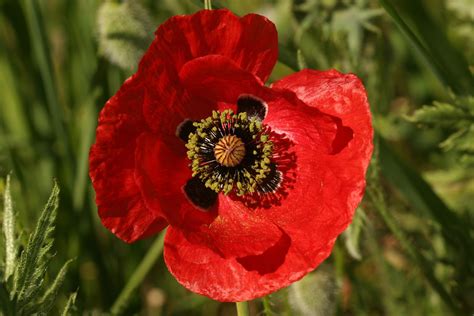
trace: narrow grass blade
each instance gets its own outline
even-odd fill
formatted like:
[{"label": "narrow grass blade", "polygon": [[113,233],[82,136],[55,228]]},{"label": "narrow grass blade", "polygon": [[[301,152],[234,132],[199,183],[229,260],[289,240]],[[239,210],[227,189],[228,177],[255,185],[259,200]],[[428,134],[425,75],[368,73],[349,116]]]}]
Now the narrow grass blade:
[{"label": "narrow grass blade", "polygon": [[74,161],[68,138],[64,124],[64,113],[59,103],[57,93],[55,87],[53,72],[49,55],[48,54],[48,44],[43,24],[42,24],[40,8],[38,1],[28,0],[21,0],[20,2],[27,22],[33,53],[39,68],[46,97],[47,105],[48,105],[56,138],[57,138],[60,151],[69,161]]},{"label": "narrow grass blade", "polygon": [[6,183],[4,195],[3,223],[3,228],[5,240],[5,272],[4,277],[5,281],[14,273],[17,253],[15,235],[15,215],[13,209],[11,194],[10,181],[10,175],[8,175],[6,179]]},{"label": "narrow grass blade", "polygon": [[130,278],[111,308],[111,314],[116,315],[121,315],[124,311],[128,304],[131,296],[143,281],[146,276],[150,270],[155,264],[157,259],[161,256],[164,244],[164,238],[167,231],[162,231],[160,235],[156,239],[139,265]]},{"label": "narrow grass blade", "polygon": [[396,187],[411,204],[415,210],[422,212],[422,215],[431,217],[439,224],[446,240],[450,242],[451,246],[461,251],[465,251],[468,253],[474,253],[471,240],[461,219],[451,210],[447,206],[424,179],[414,170],[405,163],[397,156],[383,139],[379,136],[380,150],[380,159],[381,172],[390,183]]},{"label": "narrow grass blade", "polygon": [[462,54],[455,48],[450,43],[446,35],[429,14],[421,1],[408,1],[406,0],[396,1],[396,7],[393,0],[379,0],[379,2],[402,32],[415,47],[442,82],[453,90],[455,94],[466,95],[473,94],[474,90],[474,79],[469,70],[468,64]]},{"label": "narrow grass blade", "polygon": [[387,226],[400,243],[404,250],[409,256],[412,262],[416,264],[433,289],[437,292],[439,296],[445,303],[456,315],[461,314],[457,303],[452,298],[446,289],[444,284],[437,279],[431,265],[420,252],[415,250],[408,238],[397,222],[391,214],[388,209],[382,193],[376,190],[373,190],[369,188],[366,194],[371,201],[374,207],[383,219]]},{"label": "narrow grass blade", "polygon": [[90,147],[94,140],[97,116],[93,101],[92,99],[87,105],[83,122],[82,128],[84,132],[81,139],[80,148],[77,160],[77,167],[73,189],[73,205],[76,212],[82,210],[85,199],[84,198],[88,183],[88,159]]}]

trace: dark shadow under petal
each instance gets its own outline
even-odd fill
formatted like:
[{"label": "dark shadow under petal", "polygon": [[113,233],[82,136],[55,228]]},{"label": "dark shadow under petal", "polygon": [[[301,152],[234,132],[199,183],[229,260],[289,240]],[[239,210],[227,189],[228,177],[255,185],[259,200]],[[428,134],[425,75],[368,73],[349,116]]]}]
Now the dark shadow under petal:
[{"label": "dark shadow under petal", "polygon": [[332,143],[332,149],[331,153],[332,155],[337,154],[343,150],[349,143],[353,138],[353,130],[349,127],[341,125],[343,124],[338,124],[337,132],[334,139]]},{"label": "dark shadow under petal", "polygon": [[236,259],[246,270],[251,271],[256,271],[262,275],[274,272],[284,263],[287,254],[291,244],[291,238],[284,232],[278,242],[273,245],[260,255],[255,255],[238,258]]},{"label": "dark shadow under petal", "polygon": [[216,203],[218,195],[216,192],[208,188],[197,178],[192,177],[186,184],[183,189],[187,197],[195,206],[199,208],[208,211]]}]

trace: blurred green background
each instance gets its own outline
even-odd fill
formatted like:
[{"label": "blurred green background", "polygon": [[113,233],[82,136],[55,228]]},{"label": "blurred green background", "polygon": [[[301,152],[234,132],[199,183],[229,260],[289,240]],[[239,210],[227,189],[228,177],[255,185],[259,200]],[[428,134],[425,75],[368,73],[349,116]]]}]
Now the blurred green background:
[{"label": "blurred green background", "polygon": [[[277,25],[280,44],[280,60],[271,77],[272,81],[305,67],[356,73],[367,86],[376,132],[376,149],[368,175],[367,193],[350,228],[339,239],[329,260],[305,279],[271,296],[265,305],[259,299],[250,303],[251,311],[254,316],[266,310],[267,315],[469,315],[474,313],[474,269],[473,226],[474,220],[474,104],[473,100],[474,20],[474,2],[470,0],[248,0],[232,1],[213,1],[214,6],[226,7],[240,15],[255,12],[265,15]],[[100,315],[107,312],[153,242],[147,239],[127,246],[100,225],[88,173],[88,150],[94,139],[98,113],[106,101],[133,71],[138,59],[151,41],[155,28],[172,15],[192,13],[203,7],[201,1],[153,0],[108,1],[90,0],[0,0],[0,180],[11,173],[14,204],[23,243],[35,223],[51,189],[53,177],[57,179],[61,188],[60,203],[55,234],[55,255],[51,260],[50,277],[54,276],[67,259],[74,258],[57,306],[63,306],[69,293],[77,291],[77,314]],[[160,258],[132,298],[125,314],[162,315],[234,315],[234,304],[222,304],[186,291],[171,276]],[[125,36],[110,36],[114,31]]]}]

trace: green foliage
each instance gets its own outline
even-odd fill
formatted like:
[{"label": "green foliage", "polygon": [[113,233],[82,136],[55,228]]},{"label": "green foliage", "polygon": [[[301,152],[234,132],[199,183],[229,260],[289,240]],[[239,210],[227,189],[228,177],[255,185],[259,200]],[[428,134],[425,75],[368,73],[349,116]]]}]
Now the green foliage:
[{"label": "green foliage", "polygon": [[15,217],[13,209],[13,204],[11,194],[11,190],[10,175],[8,175],[6,179],[6,183],[4,191],[3,201],[4,205],[3,210],[3,228],[5,243],[5,248],[4,281],[7,281],[14,272],[15,268],[15,262],[17,254],[17,250],[15,237],[14,233],[15,225]]},{"label": "green foliage", "polygon": [[78,293],[72,293],[69,297],[61,315],[63,316],[67,316],[72,314],[75,309],[75,305],[77,294]]},{"label": "green foliage", "polygon": [[309,316],[316,316],[333,315],[335,311],[336,303],[335,295],[337,286],[333,266],[326,264],[322,264],[317,270],[316,272],[311,273],[301,280],[296,282],[289,287],[288,292],[288,298],[290,305],[290,307],[294,315]]},{"label": "green foliage", "polygon": [[462,157],[464,162],[470,162],[469,158],[474,156],[474,97],[455,97],[453,104],[434,101],[432,106],[424,106],[413,114],[409,119],[413,122],[433,127],[443,127],[451,131],[451,135],[444,140],[440,145],[443,149],[455,151]]},{"label": "green foliage", "polygon": [[474,78],[469,70],[467,61],[461,53],[450,43],[443,30],[432,18],[424,6],[422,1],[398,0],[399,1],[387,0],[379,0],[380,3],[391,17],[403,33],[419,51],[420,54],[432,68],[439,78],[458,95],[468,95],[472,94],[474,86]]},{"label": "green foliage", "polygon": [[[49,315],[55,304],[61,287],[64,281],[67,270],[71,260],[67,261],[61,269],[52,283],[46,288],[45,279],[53,245],[52,232],[53,234],[59,195],[59,186],[54,182],[53,189],[34,230],[31,234],[27,244],[19,257],[17,257],[14,244],[14,219],[12,207],[10,188],[10,177],[8,177],[4,195],[4,208],[3,217],[6,247],[5,277],[0,284],[0,298],[2,302],[1,310],[5,316],[14,315]],[[7,274],[9,268],[14,270],[13,278],[10,278],[11,274]],[[9,257],[8,252],[14,257]]]},{"label": "green foliage", "polygon": [[467,113],[460,108],[448,103],[439,102],[435,101],[432,106],[426,105],[416,111],[410,119],[412,122],[435,126],[455,127],[459,124],[461,124],[465,121],[469,121],[469,113]]},{"label": "green foliage", "polygon": [[106,1],[101,6],[98,11],[98,18],[99,46],[101,53],[108,58],[115,64],[125,69],[135,69],[139,60],[153,39],[153,35],[152,31],[154,26],[148,13],[140,4],[139,1],[127,0],[122,2]]},{"label": "green foliage", "polygon": [[345,241],[345,245],[348,252],[354,259],[361,260],[363,255],[360,253],[360,249],[361,235],[365,227],[368,225],[366,216],[363,208],[359,207],[356,211],[354,218],[352,222],[343,234]]}]

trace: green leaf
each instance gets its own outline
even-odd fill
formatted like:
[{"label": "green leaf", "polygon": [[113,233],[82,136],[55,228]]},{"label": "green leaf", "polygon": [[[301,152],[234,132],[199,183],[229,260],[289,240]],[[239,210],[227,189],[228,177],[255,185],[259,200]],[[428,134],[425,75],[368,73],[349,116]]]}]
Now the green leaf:
[{"label": "green leaf", "polygon": [[301,70],[308,68],[305,58],[301,50],[299,48],[297,51],[297,55],[298,69]]},{"label": "green leaf", "polygon": [[13,315],[13,304],[10,298],[10,296],[5,282],[0,282],[0,315],[4,315],[6,316]]},{"label": "green leaf", "polygon": [[454,249],[467,255],[474,252],[472,240],[465,228],[462,221],[457,214],[450,210],[437,194],[433,190],[429,184],[414,170],[400,159],[392,150],[381,137],[379,137],[380,151],[379,161],[382,173],[387,180],[399,190],[406,200],[410,202],[414,209],[420,211],[422,216],[426,216],[432,218],[441,228],[445,238]]},{"label": "green leaf", "polygon": [[59,293],[59,290],[63,283],[65,279],[66,274],[70,264],[73,260],[71,259],[66,262],[61,269],[55,279],[53,283],[45,293],[39,302],[40,308],[38,311],[40,313],[44,313],[48,315],[53,307]]},{"label": "green leaf", "polygon": [[25,0],[21,0],[20,4],[26,19],[31,43],[32,52],[34,55],[35,61],[39,69],[41,77],[41,81],[46,95],[46,99],[55,133],[58,140],[58,148],[65,158],[71,158],[71,153],[66,126],[64,124],[64,109],[59,103],[57,90],[56,92],[51,59],[49,54],[47,37],[40,8],[40,1]]},{"label": "green leaf", "polygon": [[346,248],[349,253],[354,259],[361,260],[362,258],[360,251],[360,241],[361,233],[366,222],[366,216],[364,210],[360,207],[358,207],[352,222],[349,226],[344,232],[343,235],[345,240],[345,244]]},{"label": "green leaf", "polygon": [[337,286],[335,278],[333,266],[326,263],[323,263],[313,272],[309,274],[302,279],[289,286],[288,291],[288,299],[294,315],[310,316],[311,315],[332,315],[335,313],[336,305],[336,299],[335,295]]},{"label": "green leaf", "polygon": [[77,293],[72,293],[69,297],[69,298],[65,307],[61,315],[64,316],[72,315],[71,314],[75,304],[76,296],[77,298]]},{"label": "green leaf", "polygon": [[468,68],[468,64],[464,57],[456,48],[452,46],[444,32],[428,13],[421,1],[396,0],[379,0],[379,2],[384,8],[402,32],[415,47],[427,63],[438,77],[444,84],[452,89],[454,93],[461,95],[468,95],[473,94],[474,84],[474,79]]},{"label": "green leaf", "polygon": [[136,68],[140,59],[150,44],[153,38],[154,27],[149,14],[137,1],[126,0],[121,3],[107,1],[103,3],[98,12],[99,47],[102,54],[106,57],[113,63],[126,70],[132,70]]},{"label": "green leaf", "polygon": [[22,309],[37,298],[42,285],[48,261],[48,255],[53,243],[52,234],[54,230],[54,223],[58,204],[59,188],[56,182],[55,182],[50,196],[41,214],[34,231],[30,236],[27,246],[21,255],[19,263],[16,268],[14,276],[14,293],[18,302],[18,308]]},{"label": "green leaf", "polygon": [[355,6],[351,6],[346,9],[337,10],[335,11],[331,22],[332,32],[345,34],[347,37],[349,52],[354,59],[359,57],[363,43],[363,33],[364,29],[376,32],[380,32],[375,25],[372,24],[371,20],[383,14],[383,10],[379,9],[368,9]]},{"label": "green leaf", "polygon": [[447,139],[440,144],[441,147],[446,150],[452,150],[452,149],[463,152],[467,152],[474,155],[474,123],[468,127],[464,128],[453,134]]},{"label": "green leaf", "polygon": [[17,251],[16,247],[15,232],[14,233],[15,225],[15,215],[13,209],[11,194],[10,183],[10,175],[8,175],[6,179],[6,184],[4,194],[3,226],[3,228],[5,239],[5,272],[4,276],[5,282],[14,272],[15,268]]},{"label": "green leaf", "polygon": [[410,121],[422,124],[429,125],[439,125],[448,127],[452,127],[461,123],[470,120],[474,120],[474,116],[471,116],[462,109],[451,104],[447,103],[439,102],[435,101],[432,106],[430,105],[426,105],[416,111],[412,116],[408,118]]}]

